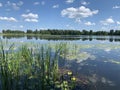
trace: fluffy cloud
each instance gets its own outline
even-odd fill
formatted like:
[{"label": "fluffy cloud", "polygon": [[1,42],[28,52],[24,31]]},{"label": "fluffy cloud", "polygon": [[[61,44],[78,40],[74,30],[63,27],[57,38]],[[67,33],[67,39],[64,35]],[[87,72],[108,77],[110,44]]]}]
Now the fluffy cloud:
[{"label": "fluffy cloud", "polygon": [[34,2],[34,5],[39,5],[41,3],[37,2]]},{"label": "fluffy cloud", "polygon": [[119,9],[120,7],[120,6],[116,5],[112,7],[114,8],[112,9]]},{"label": "fluffy cloud", "polygon": [[77,8],[72,7],[64,9],[61,11],[61,15],[64,17],[67,16],[65,17],[71,18],[76,20],[79,19],[80,20],[82,18],[86,18],[94,15],[95,14],[96,14],[100,11],[96,10],[89,10],[91,9],[84,7],[86,6],[79,6],[81,7]]},{"label": "fluffy cloud", "polygon": [[28,13],[29,14],[24,14],[20,15],[24,18],[25,21],[30,22],[38,22],[38,18],[39,18],[38,14]]},{"label": "fluffy cloud", "polygon": [[66,3],[70,4],[68,3],[72,3],[76,0],[66,0]]},{"label": "fluffy cloud", "polygon": [[23,5],[23,3],[24,2],[20,1],[16,3],[13,3],[9,1],[8,0],[6,6],[12,7],[14,10],[19,10],[21,8],[19,7]]},{"label": "fluffy cloud", "polygon": [[29,18],[25,19],[25,21],[30,22],[38,22],[38,20],[36,19],[32,19]]},{"label": "fluffy cloud", "polygon": [[27,18],[38,18],[38,14],[28,13],[30,14],[22,14],[22,17]]},{"label": "fluffy cloud", "polygon": [[120,21],[115,22],[119,25],[120,25]]},{"label": "fluffy cloud", "polygon": [[89,21],[85,23],[84,24],[88,26],[96,25],[96,24]]},{"label": "fluffy cloud", "polygon": [[81,4],[83,5],[87,5],[91,3],[83,1],[82,1]]},{"label": "fluffy cloud", "polygon": [[102,21],[100,21],[103,25],[107,25],[115,23],[115,22],[111,17]]},{"label": "fluffy cloud", "polygon": [[55,6],[54,4],[52,8],[59,8],[59,5],[57,3]]},{"label": "fluffy cloud", "polygon": [[0,17],[0,20],[13,22],[17,22],[17,20],[13,17]]},{"label": "fluffy cloud", "polygon": [[1,2],[0,5],[1,8],[3,6]]}]

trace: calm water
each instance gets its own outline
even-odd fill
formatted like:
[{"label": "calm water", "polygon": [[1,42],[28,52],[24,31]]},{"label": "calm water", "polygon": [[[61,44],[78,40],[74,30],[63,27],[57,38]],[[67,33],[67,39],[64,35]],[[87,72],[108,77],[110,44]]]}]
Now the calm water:
[{"label": "calm water", "polygon": [[91,90],[120,90],[120,37],[118,36],[87,36],[73,37],[55,38],[36,37],[18,36],[1,36],[1,39],[6,40],[7,40],[12,43],[17,43],[17,45],[21,44],[22,43],[28,43],[41,44],[45,44],[63,42],[67,42],[70,44],[75,44],[79,45],[79,56],[73,59],[63,60],[59,61],[59,66],[62,67],[66,68],[71,70],[80,77],[82,76],[88,79],[92,84]]}]

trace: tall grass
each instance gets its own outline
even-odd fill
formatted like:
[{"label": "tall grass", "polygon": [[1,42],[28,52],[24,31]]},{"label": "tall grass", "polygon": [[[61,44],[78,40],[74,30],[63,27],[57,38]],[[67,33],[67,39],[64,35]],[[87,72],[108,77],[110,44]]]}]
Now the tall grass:
[{"label": "tall grass", "polygon": [[[43,90],[58,89],[65,90],[60,87],[60,84],[60,78],[58,70],[59,69],[58,65],[58,61],[61,53],[64,53],[65,56],[66,52],[66,44],[61,44],[54,46],[54,50],[51,46],[47,45],[38,46],[30,48],[26,45],[23,45],[16,50],[12,49],[14,48],[14,44],[11,44],[7,50],[6,50],[2,41],[1,40],[0,47],[0,90]],[[56,85],[59,86],[59,87],[56,87]]]},{"label": "tall grass", "polygon": [[[66,85],[67,82],[65,81],[61,81],[59,71],[58,61],[61,55],[63,55],[65,59],[65,57],[68,52],[67,44],[65,43],[61,43],[54,46],[48,45],[35,46],[30,48],[26,45],[23,45],[17,48],[17,50],[14,50],[14,44],[9,45],[9,47],[6,51],[5,46],[5,42],[4,44],[1,40],[0,47],[0,90],[70,90],[67,85],[64,88],[64,84]],[[55,48],[52,48],[53,47]]]}]

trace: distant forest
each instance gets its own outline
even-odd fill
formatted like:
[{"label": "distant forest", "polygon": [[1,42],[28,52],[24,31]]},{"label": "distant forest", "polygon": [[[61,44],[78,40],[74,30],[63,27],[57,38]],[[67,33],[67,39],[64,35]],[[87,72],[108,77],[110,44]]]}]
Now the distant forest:
[{"label": "distant forest", "polygon": [[53,29],[43,30],[39,30],[35,29],[37,30],[32,31],[34,30],[28,30],[25,32],[26,31],[16,30],[2,30],[2,33],[5,34],[31,34],[46,35],[120,35],[120,30],[116,30],[102,31],[98,31],[88,30],[90,31],[84,30],[81,31],[77,30],[61,30]]}]

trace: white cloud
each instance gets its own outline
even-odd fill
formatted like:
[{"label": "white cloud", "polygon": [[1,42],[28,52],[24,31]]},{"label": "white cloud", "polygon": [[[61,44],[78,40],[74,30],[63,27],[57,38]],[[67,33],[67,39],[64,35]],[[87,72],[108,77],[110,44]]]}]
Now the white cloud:
[{"label": "white cloud", "polygon": [[67,2],[69,4],[74,2],[76,0],[66,0],[66,4]]},{"label": "white cloud", "polygon": [[120,21],[115,22],[119,25],[120,25]]},{"label": "white cloud", "polygon": [[52,8],[59,8],[59,5],[57,3],[55,6],[54,4]]},{"label": "white cloud", "polygon": [[42,1],[41,4],[44,5],[45,5],[45,1]]},{"label": "white cloud", "polygon": [[115,23],[115,22],[111,17],[102,21],[100,21],[103,25],[107,25]]},{"label": "white cloud", "polygon": [[20,9],[20,5],[21,7],[24,3],[21,1],[20,1],[16,3],[12,3],[14,2],[7,1],[6,5],[7,7],[11,7],[15,10],[19,10]]},{"label": "white cloud", "polygon": [[24,14],[20,15],[24,18],[24,21],[31,22],[38,22],[38,18],[39,18],[38,14],[28,13],[29,14]]},{"label": "white cloud", "polygon": [[3,6],[1,2],[0,5],[1,8]]},{"label": "white cloud", "polygon": [[114,8],[112,9],[119,9],[120,7],[120,6],[116,5],[112,7]]},{"label": "white cloud", "polygon": [[34,2],[34,5],[39,5],[41,3],[39,2]]},{"label": "white cloud", "polygon": [[12,3],[12,8],[15,10],[19,10],[20,9],[19,5],[18,7],[16,3]]},{"label": "white cloud", "polygon": [[25,26],[21,25],[20,24],[20,28],[23,28]]},{"label": "white cloud", "polygon": [[84,24],[88,26],[96,25],[96,24],[89,21],[85,23]]},{"label": "white cloud", "polygon": [[0,20],[13,22],[17,22],[17,20],[13,17],[0,17]]},{"label": "white cloud", "polygon": [[25,21],[30,22],[38,22],[38,20],[36,19],[32,19],[29,18],[25,19]]},{"label": "white cloud", "polygon": [[95,14],[96,14],[100,11],[98,10],[89,10],[91,9],[84,7],[86,6],[79,6],[81,7],[77,8],[72,7],[64,9],[61,11],[61,15],[64,17],[67,16],[65,17],[71,18],[76,20],[79,19],[80,20],[82,18],[86,18],[94,15]]},{"label": "white cloud", "polygon": [[22,14],[22,17],[25,18],[38,18],[38,14],[28,13],[30,14]]},{"label": "white cloud", "polygon": [[91,3],[84,1],[83,1],[80,3],[83,5],[87,5]]}]

